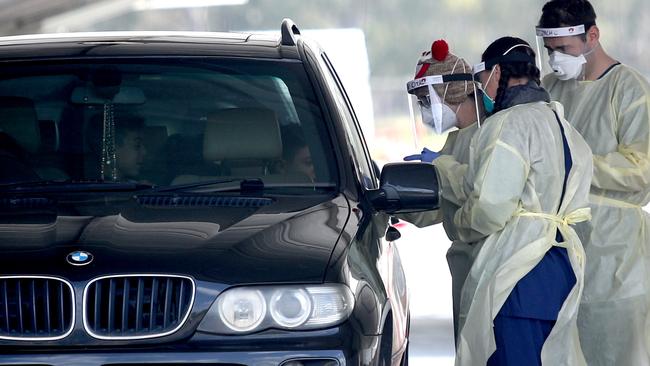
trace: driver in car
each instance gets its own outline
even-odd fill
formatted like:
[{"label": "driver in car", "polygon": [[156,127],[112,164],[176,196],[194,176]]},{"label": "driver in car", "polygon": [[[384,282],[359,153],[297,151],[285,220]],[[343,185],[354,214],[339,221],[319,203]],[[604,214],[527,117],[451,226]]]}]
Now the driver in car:
[{"label": "driver in car", "polygon": [[[116,177],[118,181],[139,181],[143,163],[147,153],[146,149],[143,143],[142,133],[144,126],[144,119],[140,116],[129,114],[116,114],[114,119],[115,129],[115,153]],[[91,146],[91,150],[101,157],[101,152],[96,149],[102,149],[103,141],[103,115],[100,114],[91,119],[88,129],[88,142]],[[104,174],[106,178],[110,177],[111,173],[110,169],[105,169]],[[101,165],[101,159],[96,155],[93,160]]]}]

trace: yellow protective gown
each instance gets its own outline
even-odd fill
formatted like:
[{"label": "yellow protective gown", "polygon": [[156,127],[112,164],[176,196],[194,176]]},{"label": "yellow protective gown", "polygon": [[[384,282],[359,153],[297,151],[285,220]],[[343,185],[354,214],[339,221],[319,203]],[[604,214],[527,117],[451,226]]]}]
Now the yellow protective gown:
[{"label": "yellow protective gown", "polygon": [[[455,215],[454,222],[461,240],[481,244],[462,291],[460,315],[460,329],[456,365],[471,366],[484,365],[496,348],[493,329],[493,320],[517,282],[533,269],[551,247],[557,245],[567,248],[569,257],[576,279],[576,284],[563,304],[554,327],[543,346],[541,358],[543,365],[584,365],[585,361],[579,344],[576,321],[578,306],[583,284],[584,254],[580,241],[571,225],[589,219],[588,198],[592,167],[591,151],[578,133],[562,117],[564,113],[560,104],[537,102],[510,107],[488,118],[473,139],[470,150],[470,159],[465,181],[466,201]],[[564,155],[561,132],[552,109],[557,112],[562,122],[573,159],[573,166],[569,173],[565,196],[561,199],[564,176]],[[556,243],[555,238],[558,228],[566,240],[562,243]]]},{"label": "yellow protective gown", "polygon": [[479,124],[475,123],[467,127],[450,132],[444,145],[440,152],[441,156],[433,162],[441,173],[440,167],[444,165],[444,175],[439,174],[440,196],[440,210],[418,213],[397,216],[419,227],[424,227],[442,222],[447,235],[452,242],[446,256],[450,270],[452,281],[452,295],[454,323],[454,334],[458,336],[458,319],[461,290],[471,266],[473,256],[472,254],[478,247],[461,241],[453,222],[453,218],[456,211],[465,200],[465,194],[463,190],[463,183],[469,160],[469,148],[472,138],[478,129]]},{"label": "yellow protective gown", "polygon": [[443,226],[448,237],[452,243],[446,254],[452,280],[452,295],[454,330],[456,341],[459,333],[459,321],[460,299],[462,287],[471,267],[475,251],[478,250],[478,246],[461,240],[453,221],[456,212],[465,201],[466,197],[463,188],[465,175],[469,161],[469,149],[472,138],[479,128],[476,123],[463,129],[450,133],[445,145],[442,150],[443,155],[438,158],[434,162],[440,172],[445,172],[445,174],[439,174],[440,196],[440,202]]},{"label": "yellow protective gown", "polygon": [[585,287],[578,320],[582,347],[589,365],[644,366],[650,365],[649,343],[650,323],[649,317],[650,275],[649,252],[650,238],[649,215],[641,209],[650,201],[650,85],[638,72],[624,65],[617,65],[597,81],[561,81],[551,75],[545,78],[544,83],[551,96],[565,105],[568,120],[584,137],[594,153],[594,169],[591,187],[591,203],[592,213],[591,230],[577,231],[583,240],[586,254]]}]

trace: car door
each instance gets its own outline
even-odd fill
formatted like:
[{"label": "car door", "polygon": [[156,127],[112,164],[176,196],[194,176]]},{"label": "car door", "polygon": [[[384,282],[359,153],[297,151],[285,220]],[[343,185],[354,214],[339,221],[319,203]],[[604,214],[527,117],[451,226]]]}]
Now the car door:
[{"label": "car door", "polygon": [[[390,305],[393,332],[392,337],[392,355],[400,354],[405,348],[408,323],[408,297],[405,277],[397,248],[393,241],[387,241],[384,234],[380,238],[376,238],[377,243],[366,243],[371,246],[376,245],[379,249],[379,254],[377,267],[383,281]],[[322,52],[322,60],[336,85],[337,103],[341,108],[343,113],[345,130],[353,151],[352,156],[356,166],[361,191],[378,188],[378,180],[368,148],[352,105],[340,79],[326,54]],[[384,232],[388,225],[386,216],[382,214],[374,214],[369,212],[371,225]]]}]

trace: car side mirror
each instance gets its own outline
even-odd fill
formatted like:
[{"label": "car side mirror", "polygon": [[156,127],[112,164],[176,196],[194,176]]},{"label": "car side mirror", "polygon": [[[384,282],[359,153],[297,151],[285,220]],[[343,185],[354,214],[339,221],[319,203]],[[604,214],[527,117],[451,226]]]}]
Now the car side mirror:
[{"label": "car side mirror", "polygon": [[435,210],[439,208],[439,189],[437,173],[435,166],[429,163],[391,163],[385,165],[381,171],[380,188],[369,192],[371,202],[376,210],[385,212],[389,214],[394,214],[415,212]]}]

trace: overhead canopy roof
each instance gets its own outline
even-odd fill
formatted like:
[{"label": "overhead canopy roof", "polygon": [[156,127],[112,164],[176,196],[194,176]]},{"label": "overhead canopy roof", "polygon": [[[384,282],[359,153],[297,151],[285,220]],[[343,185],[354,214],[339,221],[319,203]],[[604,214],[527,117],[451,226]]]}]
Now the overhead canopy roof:
[{"label": "overhead canopy roof", "polygon": [[37,33],[41,31],[41,22],[46,19],[84,6],[93,3],[93,0],[0,0],[0,35],[7,35]]},{"label": "overhead canopy roof", "polygon": [[132,13],[151,10],[172,9],[208,8],[210,7],[240,5],[246,4],[249,0],[106,0],[0,0],[0,35],[15,35],[39,33],[56,33],[63,32],[97,30],[92,27],[102,21],[119,19],[125,15]]}]

